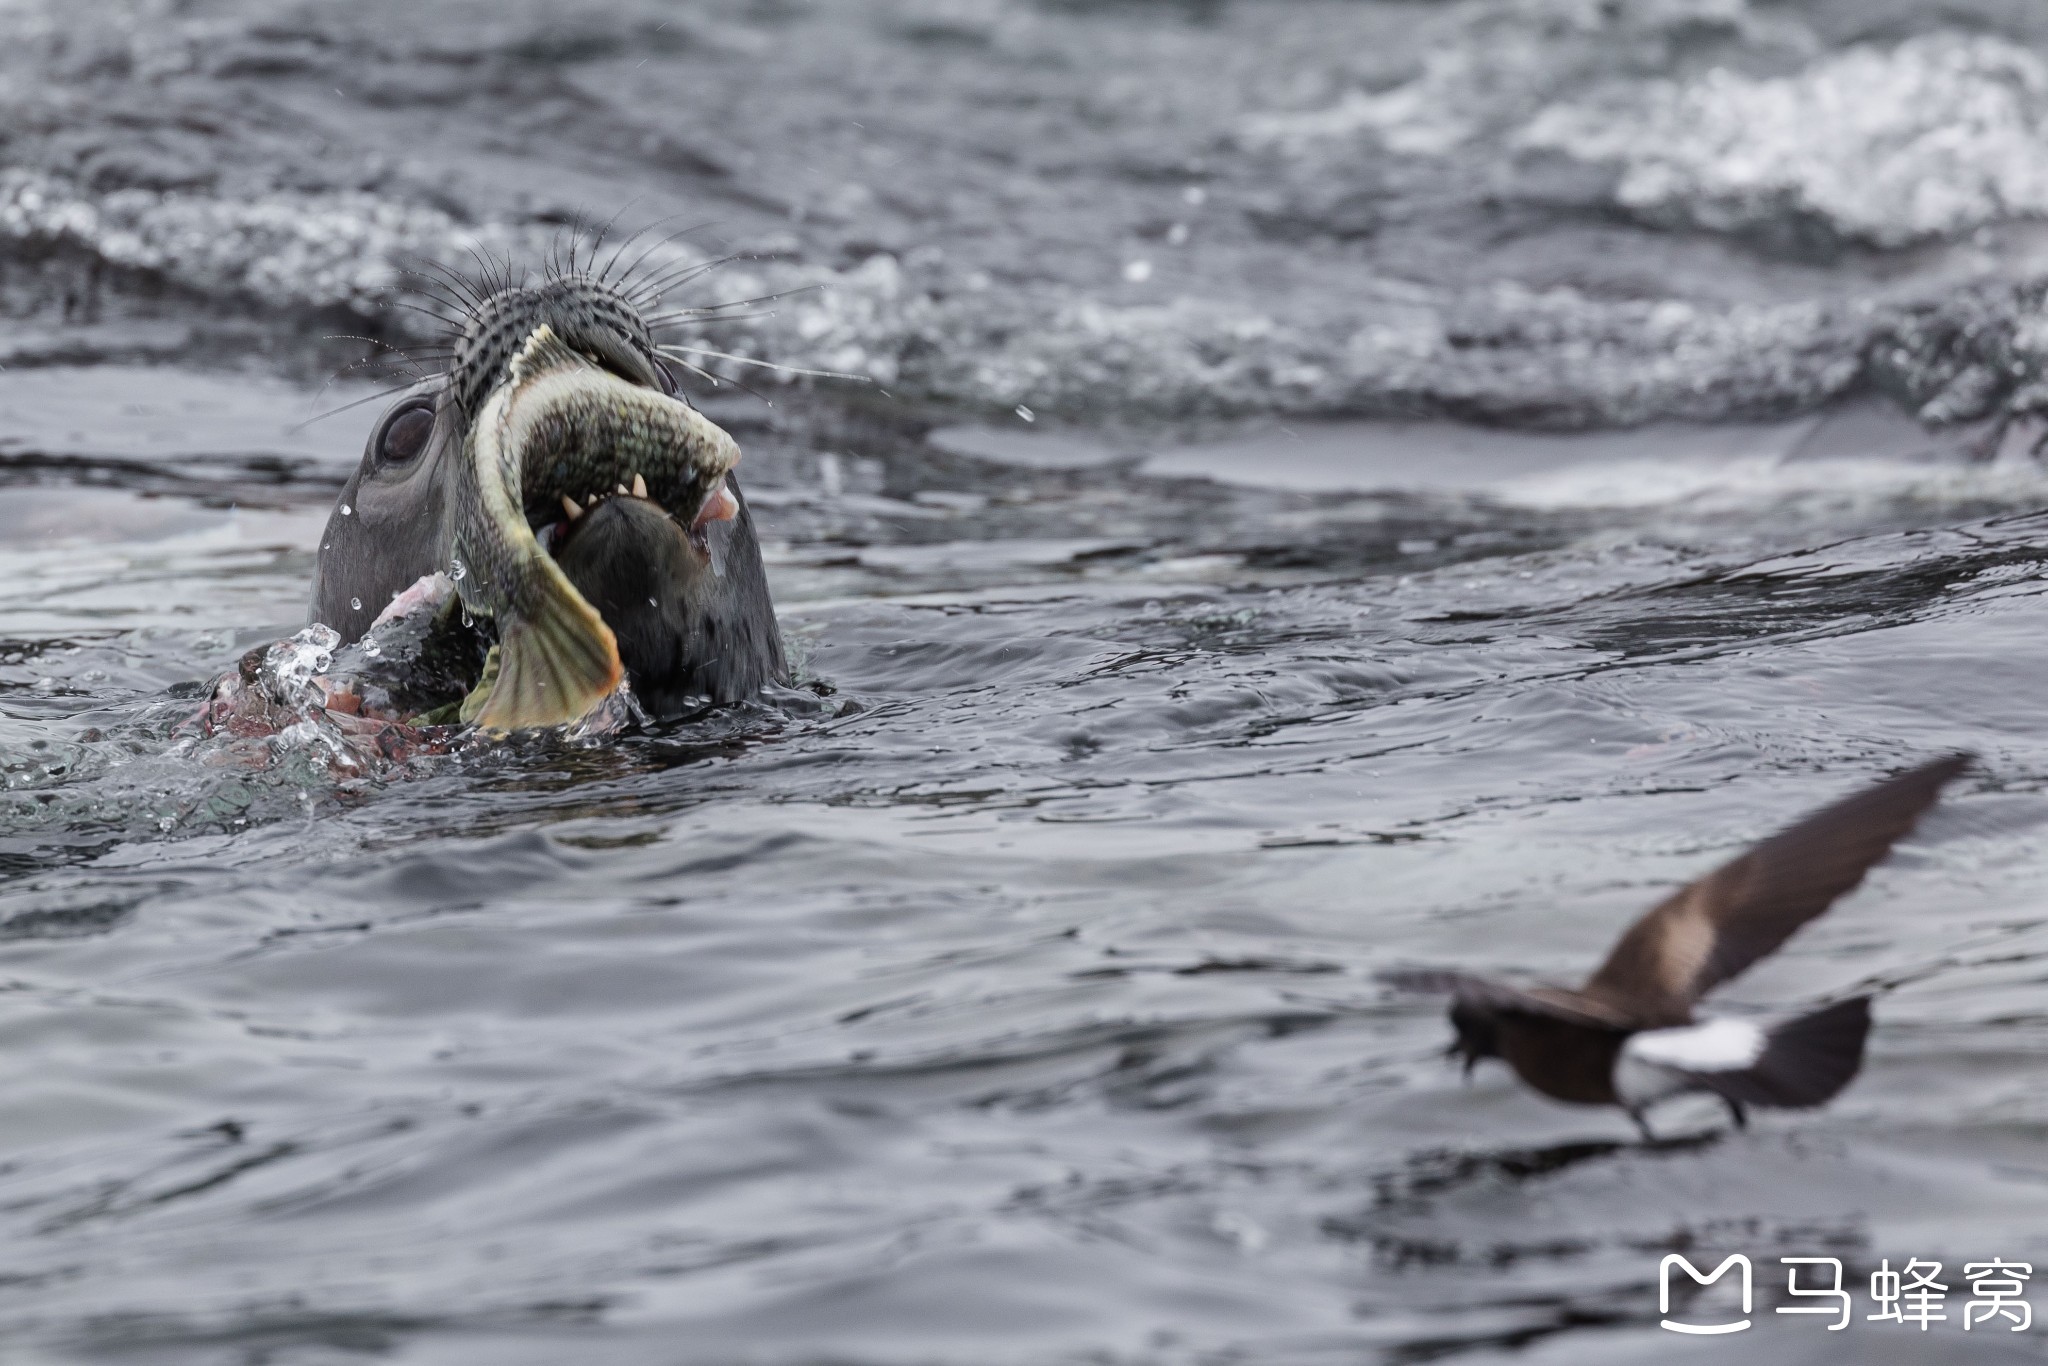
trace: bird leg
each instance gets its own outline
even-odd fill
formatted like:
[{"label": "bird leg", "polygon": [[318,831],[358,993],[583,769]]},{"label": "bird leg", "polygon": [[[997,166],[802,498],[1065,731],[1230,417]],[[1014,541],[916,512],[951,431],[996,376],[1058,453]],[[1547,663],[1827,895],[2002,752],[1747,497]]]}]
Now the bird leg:
[{"label": "bird leg", "polygon": [[1739,1130],[1746,1130],[1748,1122],[1746,1110],[1741,1102],[1731,1097],[1723,1097],[1725,1103],[1735,1128]]},{"label": "bird leg", "polygon": [[1627,1113],[1638,1129],[1644,1142],[1649,1145],[1657,1141],[1653,1132],[1650,1128],[1643,1112],[1640,1108],[1627,1108]]}]

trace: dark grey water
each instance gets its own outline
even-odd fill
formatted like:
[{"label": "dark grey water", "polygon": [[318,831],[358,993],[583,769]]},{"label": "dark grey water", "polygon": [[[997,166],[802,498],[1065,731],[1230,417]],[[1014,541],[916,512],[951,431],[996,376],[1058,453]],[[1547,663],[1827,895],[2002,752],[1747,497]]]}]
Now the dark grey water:
[{"label": "dark grey water", "polygon": [[[73,1364],[1212,1363],[2040,1360],[2048,1333],[1961,1332],[1964,1261],[2048,1259],[2048,847],[2048,470],[2033,462],[2048,26],[2021,4],[1138,3],[49,4],[0,7],[0,293],[11,316],[0,415],[0,1360]],[[424,335],[381,299],[405,253],[543,252],[568,220],[719,221],[667,253],[748,252],[700,300],[827,282],[710,343],[882,380],[707,400],[741,440],[787,632],[812,689],[591,747],[546,740],[349,769],[318,730],[234,746],[173,735],[202,681],[301,624],[315,536],[375,409],[293,425],[368,392],[343,334]],[[1573,975],[1637,909],[1781,821],[1905,762],[1959,746],[1985,764],[1865,888],[1727,994],[1757,1011],[1883,987],[1867,1071],[1833,1108],[1723,1133],[1716,1112],[1673,1110],[1648,1148],[1619,1116],[1549,1105],[1493,1070],[1460,1084],[1437,1006],[1385,994],[1377,969],[1432,961]],[[1943,1260],[1951,1318],[1930,1331],[1774,1317],[1783,1255],[1839,1256],[1857,1290],[1880,1261]],[[1719,1344],[1658,1330],[1657,1261],[1669,1251],[1757,1260],[1759,1325]]]}]

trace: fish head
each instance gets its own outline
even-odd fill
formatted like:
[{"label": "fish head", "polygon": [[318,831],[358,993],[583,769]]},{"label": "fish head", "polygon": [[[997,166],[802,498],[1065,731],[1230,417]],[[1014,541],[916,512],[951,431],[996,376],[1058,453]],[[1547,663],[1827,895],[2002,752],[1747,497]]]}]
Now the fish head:
[{"label": "fish head", "polygon": [[476,482],[463,476],[484,441],[519,471],[522,527],[603,618],[642,705],[658,716],[697,702],[738,700],[787,673],[746,497],[730,473],[740,450],[729,435],[688,402],[636,302],[624,289],[584,275],[564,275],[535,286],[500,289],[469,309],[446,371],[399,394],[378,420],[322,536],[311,615],[353,641],[388,601],[424,574],[453,569],[460,529],[478,514]]}]

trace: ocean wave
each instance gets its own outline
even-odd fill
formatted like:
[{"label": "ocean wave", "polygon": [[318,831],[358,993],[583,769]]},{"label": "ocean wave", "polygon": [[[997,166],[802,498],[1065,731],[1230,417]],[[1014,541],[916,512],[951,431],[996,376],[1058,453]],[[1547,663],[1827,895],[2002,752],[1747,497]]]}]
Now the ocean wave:
[{"label": "ocean wave", "polygon": [[1618,87],[1581,102],[1555,104],[1541,112],[1516,138],[1517,145],[1621,167],[1615,198],[1630,210],[1711,230],[1742,231],[1770,225],[1789,214],[1816,219],[1841,237],[1888,248],[1958,234],[1991,222],[2048,214],[2048,64],[2034,53],[1996,36],[1944,33],[1925,34],[1888,49],[1862,45],[1823,58],[1788,76],[1760,79],[1717,68],[1691,81],[1657,81]]},{"label": "ocean wave", "polygon": [[737,331],[728,345],[790,363],[867,374],[896,390],[967,407],[1006,409],[1017,404],[1070,415],[1223,416],[1257,413],[1392,415],[1433,414],[1551,426],[1608,425],[1664,416],[1719,417],[1734,409],[1773,414],[1811,406],[1843,390],[1860,371],[1853,346],[1829,312],[1809,303],[1704,307],[1676,301],[1596,301],[1570,289],[1534,290],[1508,283],[1452,293],[1404,287],[1389,297],[1337,300],[1318,317],[1287,316],[1212,300],[1183,298],[1155,305],[1118,305],[1082,295],[1054,293],[1023,297],[932,289],[889,258],[874,258],[795,307]]},{"label": "ocean wave", "polygon": [[1560,95],[1601,81],[1662,74],[1681,64],[1808,53],[1814,40],[1797,22],[1755,14],[1742,0],[1470,0],[1436,19],[1436,41],[1422,54],[1418,70],[1384,90],[1351,89],[1326,108],[1255,113],[1242,120],[1237,135],[1247,145],[1304,155],[1368,137],[1392,153],[1441,158],[1489,137],[1507,134]]},{"label": "ocean wave", "polygon": [[[849,373],[921,400],[972,408],[1030,407],[1073,415],[1224,416],[1263,412],[1392,414],[1422,411],[1570,426],[1725,413],[1730,404],[1777,412],[1817,403],[1853,379],[1828,316],[1810,304],[1707,308],[1673,301],[1598,301],[1566,289],[1534,291],[1510,283],[1457,293],[1391,283],[1379,296],[1337,301],[1311,317],[1191,296],[1147,304],[1114,303],[1070,289],[999,290],[929,254],[877,255],[844,270],[790,261],[738,263],[699,287],[701,302],[803,291],[749,318],[691,329],[707,349],[762,363]],[[432,317],[394,304],[434,306],[405,270],[423,259],[474,269],[476,255],[537,262],[590,238],[534,225],[459,223],[441,211],[361,193],[275,193],[252,199],[130,189],[95,196],[57,177],[17,170],[0,173],[0,237],[24,246],[68,246],[117,269],[144,273],[197,295],[290,312],[339,308],[380,319],[386,332],[426,339],[438,332]],[[702,260],[682,244],[658,244],[640,273],[649,277]],[[793,378],[705,354],[704,367],[757,386]]]},{"label": "ocean wave", "polygon": [[[1918,240],[2048,208],[2048,165],[2031,156],[2048,127],[2048,63],[2008,39],[1946,32],[1829,54],[1790,11],[1753,12],[1742,0],[1476,0],[1444,9],[1389,82],[1342,96],[1343,79],[1311,80],[1323,107],[1232,117],[1238,143],[1136,190],[1122,161],[1093,168],[1113,208],[1080,223],[1090,240],[1185,248],[1187,268],[1119,279],[1085,256],[1017,243],[1014,266],[996,267],[979,239],[921,225],[897,234],[818,226],[758,205],[731,235],[740,259],[672,294],[664,309],[799,291],[740,317],[680,319],[675,337],[710,373],[757,387],[815,382],[761,364],[849,373],[942,415],[1030,409],[1086,422],[1284,415],[1435,416],[1555,429],[1786,415],[1874,386],[1933,424],[2048,410],[2048,334],[2038,322],[2048,278],[2018,259],[1865,271],[1852,261],[1746,290],[1724,290],[1729,243],[1700,244],[1699,226],[1746,234],[1791,216],[1876,246]],[[50,354],[91,358],[70,323],[110,315],[263,321],[274,339],[356,331],[395,341],[434,341],[452,302],[405,269],[428,260],[474,276],[479,258],[534,265],[583,252],[571,201],[433,193],[432,179],[366,133],[346,177],[312,189],[234,143],[193,145],[210,178],[166,188],[96,180],[88,143],[11,144],[0,174],[0,259],[36,268],[7,274],[9,316],[48,327]],[[1287,239],[1288,273],[1259,216],[1310,186],[1364,195],[1375,226],[1351,237]],[[129,8],[104,40],[163,55],[200,32]],[[248,20],[221,33],[333,55],[366,38],[352,30],[315,41]],[[704,255],[655,231],[638,279],[683,274]],[[0,102],[79,97],[100,76],[55,77],[37,97],[20,71],[0,79]],[[503,54],[499,33],[441,94],[465,96]],[[169,126],[106,134],[105,147],[153,147]],[[65,20],[66,61],[97,64]],[[611,117],[603,110],[562,125],[580,139]],[[538,81],[525,56],[506,69]]]},{"label": "ocean wave", "polygon": [[[843,372],[920,403],[990,412],[1025,406],[1082,420],[1211,418],[1257,414],[1435,416],[1553,428],[1615,426],[1668,417],[1705,420],[1802,412],[1867,382],[1893,394],[1931,422],[1971,421],[2004,409],[2048,410],[2048,330],[2036,321],[2048,282],[1997,282],[1924,301],[1866,306],[1602,299],[1568,287],[1537,289],[1507,280],[1452,290],[1393,280],[1309,307],[1263,308],[1192,294],[1150,303],[1117,302],[1067,287],[1001,288],[929,251],[899,257],[881,252],[845,269],[792,260],[739,261],[694,286],[678,306],[798,291],[751,315],[686,327],[676,341],[716,353],[696,357],[709,372],[756,387],[815,383],[762,365]],[[590,249],[590,235],[536,224],[461,224],[445,213],[364,193],[274,194],[251,199],[127,190],[96,197],[54,176],[0,171],[0,239],[30,252],[67,247],[109,267],[146,275],[218,304],[277,312],[285,323],[340,309],[374,320],[382,335],[430,341],[441,333],[430,312],[445,309],[407,269],[426,259],[475,272],[478,257],[533,263]],[[656,244],[643,277],[704,263],[685,245]]]},{"label": "ocean wave", "polygon": [[471,252],[537,254],[548,235],[507,225],[466,228],[442,211],[360,192],[297,193],[281,191],[247,199],[127,188],[96,196],[62,178],[24,169],[0,170],[0,238],[25,246],[76,248],[112,268],[144,272],[199,295],[236,297],[271,306],[372,310],[401,283],[406,260],[469,261]]}]

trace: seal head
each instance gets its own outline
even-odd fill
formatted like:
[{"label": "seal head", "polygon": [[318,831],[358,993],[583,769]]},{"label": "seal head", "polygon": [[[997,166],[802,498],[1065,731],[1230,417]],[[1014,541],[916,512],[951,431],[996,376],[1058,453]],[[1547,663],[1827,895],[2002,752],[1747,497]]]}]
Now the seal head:
[{"label": "seal head", "polygon": [[[469,313],[447,370],[400,395],[373,426],[360,464],[339,497],[321,541],[310,617],[336,629],[345,645],[361,637],[385,606],[428,573],[452,572],[476,629],[507,642],[522,619],[514,602],[534,604],[524,576],[553,585],[558,577],[601,625],[575,611],[540,616],[545,657],[583,660],[582,681],[597,688],[611,651],[642,705],[655,717],[748,697],[788,674],[747,498],[729,469],[738,449],[682,397],[639,309],[620,288],[586,274],[566,274],[532,287],[501,288]],[[500,700],[500,728],[573,719]],[[494,550],[472,579],[462,552],[481,543]],[[523,688],[558,677],[546,668],[527,667]]]}]

